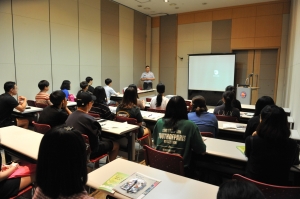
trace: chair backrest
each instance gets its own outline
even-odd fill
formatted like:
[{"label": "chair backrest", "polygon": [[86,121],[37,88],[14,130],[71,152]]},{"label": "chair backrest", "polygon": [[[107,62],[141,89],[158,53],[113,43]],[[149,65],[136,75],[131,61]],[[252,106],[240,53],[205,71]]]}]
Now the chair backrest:
[{"label": "chair backrest", "polygon": [[152,112],[165,113],[166,110],[162,109],[153,109],[149,108],[146,110]]},{"label": "chair backrest", "polygon": [[267,184],[253,180],[238,174],[234,174],[232,178],[238,180],[243,181],[250,182],[254,184],[261,190],[264,195],[266,199],[293,198],[300,198],[300,187],[281,186]]},{"label": "chair backrest", "polygon": [[201,136],[214,138],[214,134],[211,132],[200,132]]},{"label": "chair backrest", "polygon": [[152,98],[146,98],[146,102],[151,102]]},{"label": "chair backrest", "polygon": [[36,107],[43,108],[47,107],[48,105],[40,103],[35,103],[36,105]]},{"label": "chair backrest", "polygon": [[99,114],[91,112],[88,112],[88,116],[89,115],[95,118],[96,119],[100,119],[101,118]]},{"label": "chair backrest", "polygon": [[51,131],[51,126],[47,124],[40,124],[33,121],[32,122],[32,123],[34,126],[35,131],[39,133],[44,134],[48,132],[50,129]]},{"label": "chair backrest", "polygon": [[88,164],[90,161],[91,147],[90,148],[89,137],[87,135],[83,134],[81,134],[85,143],[86,147],[87,162]]},{"label": "chair backrest", "polygon": [[184,170],[183,159],[180,155],[176,154],[172,154],[156,150],[146,145],[144,145],[144,153],[146,165],[148,165],[151,167],[155,168],[172,173],[179,175],[184,176]]},{"label": "chair backrest", "polygon": [[36,107],[36,104],[34,100],[27,100],[27,105],[30,106]]},{"label": "chair backrest", "polygon": [[[32,190],[34,188],[32,187],[34,186],[30,185],[24,188],[25,189],[20,190],[16,196],[9,198],[10,199],[14,199],[18,198],[22,195]],[[31,196],[33,195],[31,194],[30,194]]]},{"label": "chair backrest", "polygon": [[237,118],[236,117],[228,116],[220,115],[216,115],[217,120],[221,121],[234,122],[238,122]]},{"label": "chair backrest", "polygon": [[137,120],[134,118],[123,117],[121,116],[116,116],[115,119],[115,121],[120,122],[127,122],[129,124],[137,125]]}]

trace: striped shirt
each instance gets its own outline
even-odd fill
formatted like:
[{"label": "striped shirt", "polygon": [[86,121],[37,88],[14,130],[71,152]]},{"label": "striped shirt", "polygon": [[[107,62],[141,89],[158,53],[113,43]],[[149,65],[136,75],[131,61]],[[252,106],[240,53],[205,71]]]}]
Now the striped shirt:
[{"label": "striped shirt", "polygon": [[39,92],[36,96],[35,98],[36,102],[37,103],[49,105],[52,105],[51,101],[49,99],[49,94],[45,92]]}]

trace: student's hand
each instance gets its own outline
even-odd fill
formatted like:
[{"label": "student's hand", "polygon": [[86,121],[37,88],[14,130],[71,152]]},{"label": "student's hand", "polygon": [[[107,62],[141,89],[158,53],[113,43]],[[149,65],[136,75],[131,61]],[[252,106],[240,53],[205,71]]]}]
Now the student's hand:
[{"label": "student's hand", "polygon": [[257,131],[253,132],[252,136],[257,136],[257,132],[255,132]]},{"label": "student's hand", "polygon": [[4,171],[10,168],[10,165],[2,165],[1,170],[2,171]]},{"label": "student's hand", "polygon": [[19,96],[18,98],[19,102],[21,100],[25,100],[27,98],[23,96]]},{"label": "student's hand", "polygon": [[64,110],[67,106],[68,102],[67,100],[63,100],[62,110],[63,108]]}]

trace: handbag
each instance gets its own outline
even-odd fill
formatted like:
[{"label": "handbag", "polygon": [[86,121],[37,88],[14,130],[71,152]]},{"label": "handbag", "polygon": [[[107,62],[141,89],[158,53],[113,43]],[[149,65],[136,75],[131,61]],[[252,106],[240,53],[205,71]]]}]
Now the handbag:
[{"label": "handbag", "polygon": [[36,164],[32,164],[27,162],[23,162],[22,165],[19,165],[18,169],[17,169],[7,178],[9,179],[13,178],[17,178],[29,176],[35,173],[36,171]]}]

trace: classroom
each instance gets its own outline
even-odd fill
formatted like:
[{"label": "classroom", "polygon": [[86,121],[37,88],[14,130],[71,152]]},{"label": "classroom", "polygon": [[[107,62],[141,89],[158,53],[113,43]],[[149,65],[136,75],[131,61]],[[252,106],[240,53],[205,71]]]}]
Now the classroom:
[{"label": "classroom", "polygon": [[[188,62],[190,54],[236,54],[236,60],[234,84],[243,84],[248,75],[253,72],[252,85],[257,84],[261,88],[253,94],[251,105],[260,97],[266,95],[273,98],[277,106],[290,108],[294,122],[293,130],[300,131],[300,107],[297,100],[300,96],[298,91],[300,67],[300,0],[250,1],[255,3],[238,4],[233,6],[204,8],[202,4],[194,10],[187,12],[183,12],[178,9],[170,13],[162,13],[156,14],[150,10],[145,9],[147,2],[137,0],[136,9],[132,9],[120,0],[0,0],[0,86],[9,81],[14,81],[18,86],[18,94],[23,96],[32,101],[39,90],[37,85],[40,80],[47,80],[51,84],[48,93],[59,89],[63,80],[70,80],[71,88],[69,92],[75,95],[80,89],[80,82],[90,75],[93,79],[93,86],[103,86],[106,78],[111,78],[113,82],[113,89],[122,93],[123,88],[133,83],[142,88],[141,74],[145,71],[145,66],[149,65],[155,76],[153,83],[153,89],[160,82],[164,82],[166,95],[180,95],[185,99],[189,99],[188,86]],[[186,0],[175,0],[178,5],[182,4]]]}]

